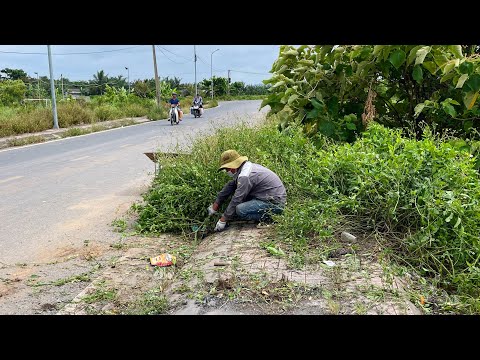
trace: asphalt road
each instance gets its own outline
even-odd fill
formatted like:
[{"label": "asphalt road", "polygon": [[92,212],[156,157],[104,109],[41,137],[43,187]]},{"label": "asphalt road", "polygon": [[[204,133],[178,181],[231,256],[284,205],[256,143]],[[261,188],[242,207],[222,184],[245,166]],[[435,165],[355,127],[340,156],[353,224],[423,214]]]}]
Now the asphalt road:
[{"label": "asphalt road", "polygon": [[75,137],[0,151],[0,263],[5,265],[53,261],[69,248],[78,248],[91,241],[107,244],[112,243],[119,237],[111,225],[112,221],[121,217],[150,185],[154,171],[154,164],[144,153],[158,150],[167,151],[176,145],[184,147],[191,143],[192,137],[212,132],[216,127],[228,126],[240,121],[255,122],[260,120],[266,108],[259,112],[260,101],[234,101],[220,103],[219,107],[206,110],[201,118],[197,119],[186,113],[180,125],[172,126],[166,121],[157,121]]}]

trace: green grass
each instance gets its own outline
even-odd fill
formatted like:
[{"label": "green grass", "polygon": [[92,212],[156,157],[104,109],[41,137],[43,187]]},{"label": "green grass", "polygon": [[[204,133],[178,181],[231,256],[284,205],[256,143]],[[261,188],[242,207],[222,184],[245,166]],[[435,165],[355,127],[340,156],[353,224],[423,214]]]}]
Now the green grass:
[{"label": "green grass", "polygon": [[124,232],[127,228],[127,222],[123,219],[116,219],[114,220],[113,220],[111,225],[114,226],[116,232]]},{"label": "green grass", "polygon": [[82,301],[88,304],[91,304],[100,302],[111,301],[115,300],[117,296],[117,292],[115,289],[111,289],[106,287],[104,282],[103,282],[99,284],[99,286],[93,293],[89,294],[82,298]]},{"label": "green grass", "polygon": [[[115,120],[125,118],[146,116],[154,114],[156,116],[167,113],[162,110],[156,112],[154,103],[148,101],[130,102],[115,104],[103,104],[87,103],[80,101],[60,102],[57,105],[57,112],[59,128],[68,128],[77,125],[85,125],[108,120]],[[46,108],[39,106],[28,106],[26,107],[0,107],[0,137],[44,131],[53,128],[53,114],[51,108]]]},{"label": "green grass", "polygon": [[154,315],[165,314],[169,307],[168,301],[166,297],[159,288],[153,288],[144,293],[141,299],[134,303],[130,305],[126,312],[127,314],[136,315]]},{"label": "green grass", "polygon": [[[234,128],[220,129],[212,136],[193,141],[191,154],[177,156],[159,155],[163,168],[155,178],[151,188],[144,196],[144,204],[136,207],[139,214],[137,231],[158,233],[169,232],[188,234],[192,226],[204,222],[207,208],[228,179],[226,175],[217,171],[220,154],[227,149],[235,149],[242,155],[275,171],[287,187],[288,201],[284,214],[276,217],[277,244],[269,244],[271,251],[279,254],[279,241],[290,266],[302,268],[308,259],[319,261],[336,246],[337,237],[341,231],[346,230],[361,238],[371,236],[385,249],[385,259],[405,267],[449,294],[459,296],[470,309],[479,309],[480,281],[480,178],[474,166],[476,159],[467,152],[458,150],[447,141],[433,137],[427,130],[423,139],[419,141],[401,137],[401,133],[374,123],[354,144],[336,143],[321,136],[306,138],[300,127],[293,126],[282,132],[278,132],[274,116],[265,125],[251,128],[241,124]],[[213,226],[216,219],[211,218],[206,225]],[[221,213],[228,202],[220,209]]]}]

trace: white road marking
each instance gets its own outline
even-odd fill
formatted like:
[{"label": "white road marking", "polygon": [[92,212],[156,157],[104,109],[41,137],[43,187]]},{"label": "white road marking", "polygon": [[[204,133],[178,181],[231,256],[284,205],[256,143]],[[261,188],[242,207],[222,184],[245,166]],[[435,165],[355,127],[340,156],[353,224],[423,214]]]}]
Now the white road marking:
[{"label": "white road marking", "polygon": [[9,181],[25,177],[23,176],[15,176],[2,180],[0,180],[0,183],[4,183]]},{"label": "white road marking", "polygon": [[89,156],[84,156],[82,157],[70,160],[71,161],[76,161],[85,159],[91,157]]}]

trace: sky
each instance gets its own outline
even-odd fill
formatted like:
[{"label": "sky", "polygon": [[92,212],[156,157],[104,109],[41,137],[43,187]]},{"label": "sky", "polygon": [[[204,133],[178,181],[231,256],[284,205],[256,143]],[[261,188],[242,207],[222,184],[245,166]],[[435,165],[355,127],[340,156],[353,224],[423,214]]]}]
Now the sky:
[{"label": "sky", "polygon": [[[133,82],[138,79],[142,80],[154,78],[153,54],[152,45],[51,45],[52,63],[54,78],[58,79],[62,76],[72,81],[87,80],[93,79],[93,75],[102,69],[109,76],[114,77],[121,75]],[[242,81],[246,84],[261,84],[263,80],[271,77],[270,70],[279,53],[279,45],[196,45],[197,60],[196,65],[196,77],[197,83],[211,76],[211,59],[213,63],[213,76],[226,77],[230,68],[231,82]],[[45,76],[49,77],[49,71],[47,45],[0,45],[0,70],[5,68],[23,69],[30,77]],[[170,77],[180,78],[182,83],[194,83],[195,79],[194,45],[155,45],[158,72],[159,78]]]}]

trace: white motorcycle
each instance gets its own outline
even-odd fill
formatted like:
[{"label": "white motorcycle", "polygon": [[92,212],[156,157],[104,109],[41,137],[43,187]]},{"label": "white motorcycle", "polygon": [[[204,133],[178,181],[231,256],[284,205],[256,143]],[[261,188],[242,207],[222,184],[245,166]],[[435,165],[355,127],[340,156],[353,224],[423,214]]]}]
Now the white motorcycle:
[{"label": "white motorcycle", "polygon": [[196,118],[201,116],[203,112],[203,108],[202,108],[198,105],[194,104],[191,108],[191,114]]},{"label": "white motorcycle", "polygon": [[171,107],[169,115],[171,125],[178,124],[179,124],[179,118],[178,109],[178,105],[176,104],[171,104]]}]

